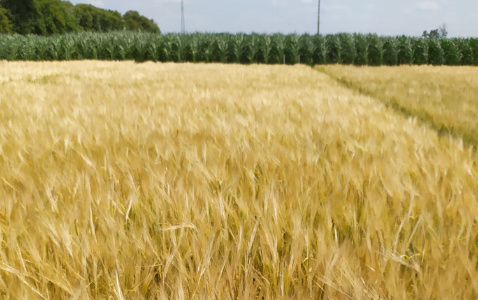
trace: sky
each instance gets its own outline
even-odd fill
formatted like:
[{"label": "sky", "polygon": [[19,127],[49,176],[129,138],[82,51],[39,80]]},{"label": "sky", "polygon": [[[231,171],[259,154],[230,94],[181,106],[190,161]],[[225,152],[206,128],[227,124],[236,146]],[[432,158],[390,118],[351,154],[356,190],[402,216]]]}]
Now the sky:
[{"label": "sky", "polygon": [[[450,37],[478,37],[478,0],[321,0],[320,34],[330,34],[343,32],[352,33],[376,33],[380,35],[398,35],[421,36],[424,30],[436,29],[445,24]],[[239,32],[250,33],[317,33],[318,0],[184,0],[186,32],[226,32],[235,33]],[[88,3],[101,8],[115,10],[123,13],[129,10],[135,10],[157,23],[163,33],[181,32],[181,0],[70,0],[73,4]]]}]

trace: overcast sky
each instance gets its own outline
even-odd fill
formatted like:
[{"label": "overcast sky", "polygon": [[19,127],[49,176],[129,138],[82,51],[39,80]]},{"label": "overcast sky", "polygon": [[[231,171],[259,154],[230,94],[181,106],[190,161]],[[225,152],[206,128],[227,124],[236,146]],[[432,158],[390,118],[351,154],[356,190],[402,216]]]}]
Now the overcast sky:
[{"label": "overcast sky", "polygon": [[[472,0],[321,0],[321,30],[322,34],[345,32],[376,33],[380,35],[401,35],[420,36],[424,30],[436,29],[443,24],[447,25],[449,36],[478,37],[478,0]],[[318,0],[184,0],[185,9],[186,31],[191,32],[242,32],[273,33],[277,32],[286,33],[317,33],[317,16]],[[163,33],[172,32],[177,32],[181,31],[180,0],[70,0],[73,4],[82,3],[89,3],[102,8],[116,10],[123,13],[129,10],[136,10],[147,17],[154,20],[159,26]]]}]

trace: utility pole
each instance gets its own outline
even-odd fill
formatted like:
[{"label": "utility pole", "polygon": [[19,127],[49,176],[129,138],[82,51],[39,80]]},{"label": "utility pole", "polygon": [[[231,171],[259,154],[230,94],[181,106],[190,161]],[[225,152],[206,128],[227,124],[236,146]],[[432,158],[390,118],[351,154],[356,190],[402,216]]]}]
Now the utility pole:
[{"label": "utility pole", "polygon": [[321,1],[319,0],[318,1],[318,14],[317,29],[317,35],[321,34],[320,33],[320,5]]},{"label": "utility pole", "polygon": [[184,34],[186,33],[185,23],[184,8],[184,0],[181,0],[181,33]]}]

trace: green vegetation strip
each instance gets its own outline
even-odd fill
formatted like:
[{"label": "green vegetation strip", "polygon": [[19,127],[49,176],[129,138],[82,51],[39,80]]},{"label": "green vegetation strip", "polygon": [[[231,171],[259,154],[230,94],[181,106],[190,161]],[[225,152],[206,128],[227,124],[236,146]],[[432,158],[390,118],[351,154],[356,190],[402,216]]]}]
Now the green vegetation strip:
[{"label": "green vegetation strip", "polygon": [[369,65],[375,66],[388,65],[478,65],[478,38],[459,38],[447,39],[407,37],[384,37],[373,34],[338,34],[334,35],[260,34],[212,34],[204,33],[182,34],[168,34],[122,31],[105,33],[82,32],[48,36],[28,35],[0,35],[0,60],[31,60],[36,61],[97,59],[102,60],[123,60],[173,62],[213,62],[251,64],[255,63],[266,64],[294,64],[299,63],[311,65],[334,64]]},{"label": "green vegetation strip", "polygon": [[10,33],[44,35],[62,34],[74,32],[90,31],[97,32],[105,32],[125,30],[151,32],[160,33],[160,29],[154,21],[141,15],[136,11],[128,11],[122,15],[117,11],[98,8],[89,4],[79,4],[73,5],[70,1],[50,0],[0,0],[0,33]]}]

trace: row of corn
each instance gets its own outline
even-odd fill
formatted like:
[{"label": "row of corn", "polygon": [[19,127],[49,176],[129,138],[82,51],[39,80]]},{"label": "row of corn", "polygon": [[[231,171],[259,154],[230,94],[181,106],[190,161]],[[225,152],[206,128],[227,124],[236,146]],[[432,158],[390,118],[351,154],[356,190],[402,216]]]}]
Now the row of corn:
[{"label": "row of corn", "polygon": [[386,65],[416,64],[449,65],[478,65],[478,38],[429,39],[403,36],[395,37],[385,37],[372,34],[299,35],[295,34],[230,34],[224,33],[214,34],[204,33],[182,34],[159,34],[135,32],[122,32],[94,33],[84,32],[79,33],[49,36],[21,35],[0,35],[0,60],[27,60],[36,61],[97,59],[102,60],[124,60],[174,62],[213,62],[249,64],[253,63],[272,64],[293,64],[300,63],[312,65],[323,64]]}]

